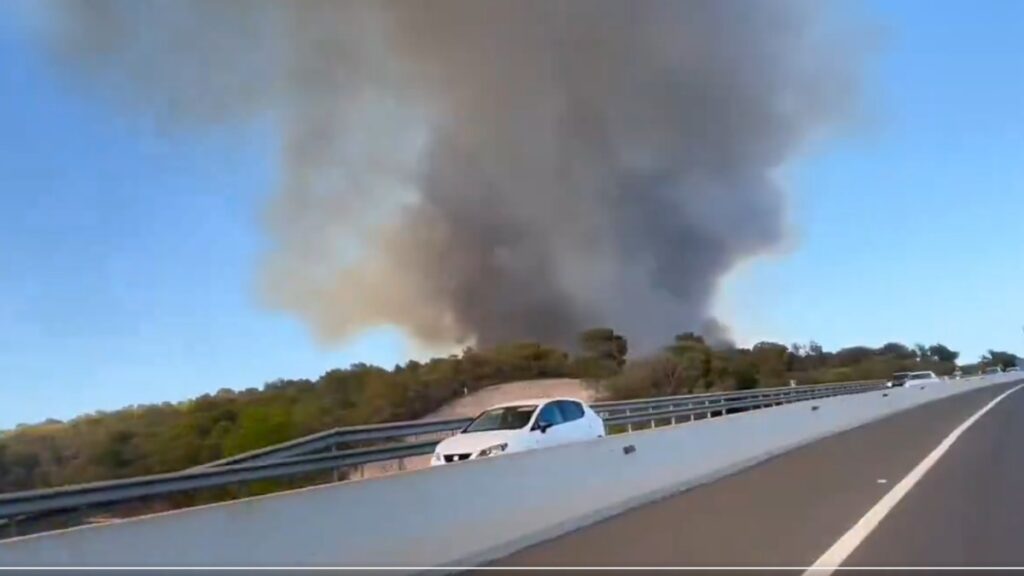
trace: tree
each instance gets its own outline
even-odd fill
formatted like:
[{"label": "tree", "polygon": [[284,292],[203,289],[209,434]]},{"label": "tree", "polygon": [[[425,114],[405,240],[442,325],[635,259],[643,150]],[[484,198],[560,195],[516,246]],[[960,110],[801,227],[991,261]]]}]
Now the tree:
[{"label": "tree", "polygon": [[131,445],[135,435],[131,430],[117,430],[108,434],[103,447],[94,457],[94,464],[110,469],[117,472],[130,467],[134,460],[132,453]]},{"label": "tree", "polygon": [[[736,348],[713,350],[701,335],[691,332],[685,332],[676,336],[672,344],[666,347],[663,354],[628,364],[622,374],[612,379],[608,385],[611,397],[620,399],[689,393],[717,388],[727,388],[730,381],[738,388],[752,388],[758,385],[757,368],[750,351]],[[777,348],[762,346],[758,349],[765,355],[777,354]],[[788,349],[782,345],[783,360],[788,354]]]},{"label": "tree", "polygon": [[915,343],[914,348],[915,352],[919,360],[927,360],[929,357],[928,349],[925,345],[920,343]]},{"label": "tree", "polygon": [[685,389],[691,392],[697,388],[708,389],[714,384],[710,379],[713,352],[702,337],[691,332],[676,335],[674,344],[666,348],[668,355],[678,360],[684,368],[685,380]]},{"label": "tree", "polygon": [[820,344],[812,340],[806,345],[801,348],[802,354],[798,355],[794,355],[794,364],[803,370],[811,370],[823,368],[829,360],[829,355],[826,354]]},{"label": "tree", "polygon": [[836,364],[841,367],[850,366],[865,362],[875,354],[875,350],[866,346],[853,346],[837,350],[834,356]]},{"label": "tree", "polygon": [[1013,353],[1005,351],[994,350],[990,349],[987,354],[982,356],[981,362],[987,366],[998,366],[1004,369],[1019,365],[1020,357]]},{"label": "tree", "polygon": [[628,344],[626,338],[616,333],[610,328],[595,328],[582,332],[579,337],[579,344],[583,356],[596,359],[610,364],[620,370],[625,363],[628,352]]},{"label": "tree", "polygon": [[752,355],[757,371],[759,383],[764,386],[780,386],[786,381],[785,375],[789,367],[790,359],[789,349],[785,345],[773,342],[762,341],[755,344],[752,350]]},{"label": "tree", "polygon": [[693,362],[682,359],[670,354],[662,354],[657,356],[630,363],[623,372],[610,380],[608,384],[608,390],[612,399],[639,398],[657,396],[677,395],[691,391],[696,385],[696,376]]},{"label": "tree", "polygon": [[879,354],[893,357],[899,359],[914,359],[916,356],[915,352],[905,345],[897,342],[888,342],[878,349]]},{"label": "tree", "polygon": [[6,460],[7,450],[7,446],[4,444],[0,444],[0,487],[5,486],[5,479],[9,473],[10,469],[9,465]]},{"label": "tree", "polygon": [[704,337],[696,333],[687,331],[677,335],[674,338],[675,343],[694,342],[692,343],[706,344]]},{"label": "tree", "polygon": [[928,355],[938,361],[953,363],[959,358],[959,352],[954,351],[939,342],[928,347]]},{"label": "tree", "polygon": [[682,377],[682,385],[681,389],[677,386],[676,390],[680,392],[693,393],[699,390],[706,390],[710,387],[709,378],[711,363],[709,354],[694,350],[679,359],[680,366],[679,371]]},{"label": "tree", "polygon": [[768,353],[776,355],[786,354],[790,351],[787,346],[779,343],[768,341],[762,341],[755,344],[752,349],[755,354],[760,353]]},{"label": "tree", "polygon": [[742,352],[732,358],[730,370],[734,388],[738,390],[744,390],[756,388],[759,384],[758,368],[751,354]]}]

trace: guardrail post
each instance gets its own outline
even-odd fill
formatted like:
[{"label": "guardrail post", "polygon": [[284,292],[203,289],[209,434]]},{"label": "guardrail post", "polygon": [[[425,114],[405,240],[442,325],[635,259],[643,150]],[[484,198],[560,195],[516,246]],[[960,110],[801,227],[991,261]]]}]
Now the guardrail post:
[{"label": "guardrail post", "polygon": [[17,536],[17,517],[13,517],[8,521],[9,525],[9,536],[13,538]]},{"label": "guardrail post", "polygon": [[[632,423],[627,423],[627,432],[632,434],[633,430]],[[630,415],[630,410],[626,409],[625,413],[627,416]]]}]

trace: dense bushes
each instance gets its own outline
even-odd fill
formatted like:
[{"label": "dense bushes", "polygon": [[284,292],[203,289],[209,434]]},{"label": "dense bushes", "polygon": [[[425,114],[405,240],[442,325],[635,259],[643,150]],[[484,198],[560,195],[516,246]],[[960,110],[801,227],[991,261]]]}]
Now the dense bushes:
[{"label": "dense bushes", "polygon": [[[630,398],[784,385],[791,379],[803,384],[883,378],[898,370],[930,369],[945,375],[953,371],[956,353],[940,345],[910,348],[894,342],[878,348],[853,347],[827,353],[817,344],[787,346],[766,341],[749,348],[711,348],[698,334],[682,333],[659,355],[626,362],[627,340],[610,329],[600,328],[582,333],[577,356],[536,343],[515,343],[484,350],[466,349],[463,354],[421,362],[412,361],[391,370],[362,364],[330,371],[315,380],[279,380],[241,391],[223,389],[183,403],[140,406],[82,416],[68,422],[50,421],[20,428],[0,435],[0,491],[11,491],[178,470],[333,427],[420,418],[454,398],[499,382],[550,377],[577,377],[605,381],[604,390],[609,398]],[[1007,361],[1006,353],[993,353],[988,360]]]},{"label": "dense bushes", "polygon": [[327,372],[316,380],[279,380],[266,384],[261,391],[253,388],[238,392],[225,389],[183,403],[140,406],[82,416],[66,423],[55,421],[11,430],[0,437],[0,491],[11,491],[178,470],[337,426],[420,418],[456,397],[489,385],[512,380],[571,376],[573,363],[567,353],[535,343],[517,343],[482,351],[467,349],[460,355],[423,362],[411,361],[392,370],[362,364]]}]

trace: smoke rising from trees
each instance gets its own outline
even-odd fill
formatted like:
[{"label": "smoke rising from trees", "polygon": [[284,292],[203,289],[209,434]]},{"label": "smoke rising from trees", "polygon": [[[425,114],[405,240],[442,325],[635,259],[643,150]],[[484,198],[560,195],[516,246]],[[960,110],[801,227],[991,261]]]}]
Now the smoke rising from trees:
[{"label": "smoke rising from trees", "polygon": [[843,117],[852,83],[843,49],[823,41],[821,16],[811,3],[764,0],[498,0],[364,1],[93,0],[53,4],[55,44],[69,72],[130,113],[147,113],[173,129],[189,130],[270,119],[280,138],[281,187],[268,208],[267,227],[272,243],[259,279],[268,304],[295,313],[325,340],[342,339],[372,325],[396,324],[423,343],[446,344],[534,339],[565,345],[582,329],[605,324],[628,336],[632,348],[642,352],[682,331],[720,325],[709,314],[718,283],[739,261],[774,249],[785,235],[784,195],[773,175],[806,141]]}]

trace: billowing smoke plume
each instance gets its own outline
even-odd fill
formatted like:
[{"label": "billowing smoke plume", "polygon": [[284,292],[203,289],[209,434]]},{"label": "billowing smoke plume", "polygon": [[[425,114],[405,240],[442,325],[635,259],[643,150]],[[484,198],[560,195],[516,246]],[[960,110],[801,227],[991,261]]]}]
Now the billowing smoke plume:
[{"label": "billowing smoke plume", "polygon": [[397,324],[424,343],[482,343],[527,338],[564,344],[583,328],[605,324],[627,334],[635,351],[667,342],[674,333],[716,325],[708,313],[719,279],[739,261],[775,247],[784,235],[783,197],[772,175],[808,137],[835,120],[849,86],[835,48],[820,42],[820,18],[809,4],[772,0],[375,0],[357,1],[91,0],[56,4],[57,39],[73,71],[130,111],[151,113],[173,128],[194,129],[231,123],[270,121],[280,136],[281,184],[267,217],[273,244],[261,280],[270,303],[300,315],[325,339],[339,339],[376,324]]}]

